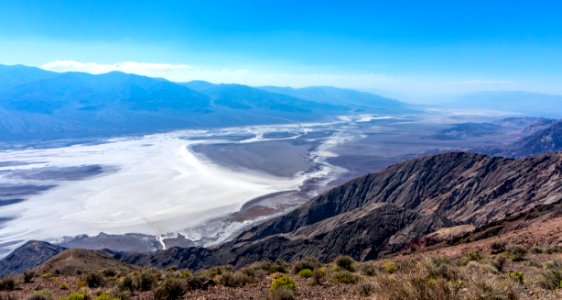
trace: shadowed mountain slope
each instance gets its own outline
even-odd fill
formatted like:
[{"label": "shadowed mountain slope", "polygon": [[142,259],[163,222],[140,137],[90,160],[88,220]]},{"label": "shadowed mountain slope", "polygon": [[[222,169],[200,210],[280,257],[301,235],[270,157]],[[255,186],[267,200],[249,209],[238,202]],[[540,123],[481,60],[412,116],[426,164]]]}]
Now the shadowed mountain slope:
[{"label": "shadowed mountain slope", "polygon": [[[477,232],[505,223],[501,230],[507,231],[518,230],[537,222],[560,216],[560,213],[546,214],[554,208],[559,210],[562,199],[562,153],[556,153],[521,159],[512,159],[459,152],[453,152],[414,159],[391,166],[379,172],[354,179],[315,198],[293,211],[255,226],[227,242],[212,248],[174,248],[149,254],[113,253],[113,257],[124,262],[143,266],[174,267],[196,269],[225,264],[243,266],[256,261],[282,259],[287,261],[310,255],[316,256],[323,261],[329,261],[340,255],[349,255],[358,260],[374,259],[400,252],[424,240],[442,238],[452,232],[477,236]],[[525,221],[514,223],[514,216]]]}]

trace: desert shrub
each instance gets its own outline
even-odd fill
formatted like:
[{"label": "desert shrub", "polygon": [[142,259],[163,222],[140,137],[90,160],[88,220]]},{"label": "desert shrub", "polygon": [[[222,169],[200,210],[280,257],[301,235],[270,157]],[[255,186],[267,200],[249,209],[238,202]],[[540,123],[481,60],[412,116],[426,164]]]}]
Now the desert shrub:
[{"label": "desert shrub", "polygon": [[320,267],[320,264],[315,257],[313,257],[307,256],[309,257],[305,257],[298,260],[293,263],[293,273],[298,274],[301,270],[306,269],[314,270],[319,267]]},{"label": "desert shrub", "polygon": [[418,274],[410,274],[408,275],[398,275],[382,276],[377,279],[375,290],[383,292],[383,299],[396,300],[410,299],[423,300],[447,300],[460,299],[457,296],[456,289],[446,280],[441,278],[437,279],[423,277]]},{"label": "desert shrub", "polygon": [[62,282],[59,287],[61,290],[68,290],[69,288],[68,284],[66,282]]},{"label": "desert shrub", "polygon": [[338,272],[334,272],[333,276],[336,281],[342,283],[349,284],[353,284],[357,283],[360,279],[360,276],[351,272],[347,271],[336,271]]},{"label": "desert shrub", "polygon": [[113,298],[108,294],[106,293],[103,293],[99,295],[94,299],[97,300],[117,300],[119,299]]},{"label": "desert shrub", "polygon": [[492,244],[490,248],[491,248],[491,254],[497,254],[501,253],[505,251],[506,247],[505,243],[500,243],[496,242]]},{"label": "desert shrub", "polygon": [[294,289],[285,286],[281,286],[271,292],[272,300],[293,300],[297,299],[296,294]]},{"label": "desert shrub", "polygon": [[141,291],[150,291],[156,285],[157,279],[154,275],[150,273],[145,271],[140,274],[138,278],[138,289]]},{"label": "desert shrub", "polygon": [[390,261],[385,263],[384,264],[383,266],[384,270],[388,273],[393,273],[397,271],[398,269],[397,265],[394,262]]},{"label": "desert shrub", "polygon": [[377,272],[377,270],[375,266],[371,263],[369,263],[368,262],[360,265],[359,269],[360,273],[366,276],[375,276]]},{"label": "desert shrub", "polygon": [[503,255],[498,255],[491,260],[491,265],[495,267],[496,268],[498,272],[502,272],[505,266],[506,260],[507,260],[505,256]]},{"label": "desert shrub", "polygon": [[106,277],[114,277],[118,274],[117,273],[115,270],[111,269],[106,269],[102,271],[102,274]]},{"label": "desert shrub", "polygon": [[183,282],[177,279],[173,278],[166,278],[159,287],[155,290],[154,295],[154,300],[171,300],[182,299],[183,295],[187,292]]},{"label": "desert shrub", "polygon": [[98,273],[91,273],[86,276],[86,282],[89,288],[95,288],[102,287],[104,284],[104,278]]},{"label": "desert shrub", "polygon": [[494,276],[483,276],[479,274],[474,274],[468,281],[465,288],[463,290],[463,299],[486,300],[514,300],[518,298],[511,283],[501,280]]},{"label": "desert shrub", "polygon": [[482,256],[480,252],[478,251],[473,251],[466,253],[460,260],[461,265],[466,265],[471,262],[476,261],[480,261],[482,258]]},{"label": "desert shrub", "polygon": [[50,290],[42,290],[34,292],[32,295],[31,295],[26,298],[26,300],[52,300],[53,298],[53,296]]},{"label": "desert shrub", "polygon": [[281,273],[288,273],[288,264],[284,262],[280,261],[271,262],[269,261],[259,261],[261,262],[256,262],[241,270],[251,276],[257,278],[261,278],[265,276],[276,272]]},{"label": "desert shrub", "polygon": [[373,284],[369,283],[361,283],[357,288],[358,294],[361,296],[366,297],[370,296],[375,292],[375,288]]},{"label": "desert shrub", "polygon": [[200,290],[205,290],[209,287],[215,285],[215,282],[205,277],[200,274],[197,274],[187,279],[187,285],[188,289],[193,290],[197,290],[202,289]]},{"label": "desert shrub", "polygon": [[296,289],[296,285],[294,280],[289,276],[287,275],[282,275],[277,278],[273,280],[270,287],[270,291],[274,292],[276,290],[282,287],[285,287],[293,290]]},{"label": "desert shrub", "polygon": [[298,276],[304,278],[308,278],[312,277],[313,273],[313,271],[309,269],[305,269],[301,270],[298,274]]},{"label": "desert shrub", "polygon": [[33,282],[33,278],[34,279],[36,275],[33,271],[23,272],[23,279],[24,283],[29,283]]},{"label": "desert shrub", "polygon": [[313,286],[314,285],[322,285],[324,281],[326,276],[326,272],[325,268],[316,268],[312,273],[312,277],[311,277]]},{"label": "desert shrub", "polygon": [[79,278],[77,282],[77,288],[83,288],[87,286],[87,283],[85,279],[81,278]]},{"label": "desert shrub", "polygon": [[224,265],[226,266],[218,266],[207,269],[201,272],[201,274],[209,279],[215,280],[215,277],[221,275],[226,272],[232,272],[233,270],[232,266],[228,265]]},{"label": "desert shrub", "polygon": [[414,269],[417,269],[420,273],[421,271],[424,277],[431,278],[444,278],[449,280],[454,279],[458,277],[456,270],[451,266],[450,261],[445,259],[433,258],[425,258],[421,263],[417,263]]},{"label": "desert shrub", "polygon": [[343,255],[342,256],[338,256],[335,260],[335,265],[338,269],[345,270],[352,272],[355,272],[356,268],[355,267],[355,261],[352,257]]},{"label": "desert shrub", "polygon": [[252,278],[246,274],[245,274],[241,272],[224,272],[219,278],[219,283],[222,285],[229,287],[242,287],[251,282],[252,282]]},{"label": "desert shrub", "polygon": [[517,271],[513,271],[508,274],[509,278],[513,279],[519,282],[519,283],[523,283],[524,279],[524,273],[522,272]]},{"label": "desert shrub", "polygon": [[67,300],[90,300],[91,298],[90,296],[84,293],[81,293],[75,292],[66,297],[60,299]]},{"label": "desert shrub", "polygon": [[136,286],[134,281],[131,275],[127,275],[119,279],[118,286],[120,289],[121,290],[127,290],[132,292],[136,290]]},{"label": "desert shrub", "polygon": [[507,252],[508,256],[511,260],[515,262],[518,261],[522,261],[525,257],[527,253],[527,249],[520,245],[515,245],[507,249]]},{"label": "desert shrub", "polygon": [[547,269],[540,273],[538,280],[538,283],[542,288],[547,289],[553,290],[558,288],[562,288],[562,269],[557,270],[555,269]]},{"label": "desert shrub", "polygon": [[11,277],[6,277],[8,278],[1,279],[0,282],[0,291],[5,290],[14,290],[16,286],[16,281],[15,279]]},{"label": "desert shrub", "polygon": [[192,276],[191,272],[187,269],[184,269],[180,271],[180,277],[186,279]]}]

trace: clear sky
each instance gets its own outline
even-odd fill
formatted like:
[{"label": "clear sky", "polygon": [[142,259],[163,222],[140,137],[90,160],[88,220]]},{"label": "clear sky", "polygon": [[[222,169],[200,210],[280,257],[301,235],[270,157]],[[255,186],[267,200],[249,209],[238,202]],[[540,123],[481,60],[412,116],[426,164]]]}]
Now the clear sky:
[{"label": "clear sky", "polygon": [[390,91],[396,94],[425,97],[429,95],[454,94],[484,90],[525,90],[562,94],[562,1],[474,0],[423,1],[299,0],[258,1],[212,0],[186,1],[48,1],[0,0],[0,63],[33,65],[56,71],[77,70],[100,73],[113,69],[182,81],[200,79],[215,82],[235,82],[253,85],[279,85],[288,86],[331,85],[364,89]]}]

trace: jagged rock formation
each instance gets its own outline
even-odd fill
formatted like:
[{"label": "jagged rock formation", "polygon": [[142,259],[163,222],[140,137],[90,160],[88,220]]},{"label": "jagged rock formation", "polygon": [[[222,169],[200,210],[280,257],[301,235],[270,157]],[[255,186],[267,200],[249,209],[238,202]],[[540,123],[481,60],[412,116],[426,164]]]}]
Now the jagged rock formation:
[{"label": "jagged rock formation", "polygon": [[52,257],[64,251],[67,248],[40,241],[29,241],[0,261],[0,278],[4,275],[15,274],[21,273],[43,263]]},{"label": "jagged rock formation", "polygon": [[137,264],[197,268],[226,263],[242,265],[261,259],[290,259],[312,254],[323,260],[329,260],[340,254],[347,254],[359,259],[371,259],[398,251],[417,238],[442,228],[465,224],[469,224],[479,228],[540,206],[562,201],[562,154],[553,154],[524,159],[511,159],[455,152],[420,158],[397,164],[377,173],[360,177],[311,200],[301,207],[287,214],[258,225],[243,233],[232,241],[214,249],[189,248],[185,249],[176,248],[150,255],[121,256],[123,260]]}]

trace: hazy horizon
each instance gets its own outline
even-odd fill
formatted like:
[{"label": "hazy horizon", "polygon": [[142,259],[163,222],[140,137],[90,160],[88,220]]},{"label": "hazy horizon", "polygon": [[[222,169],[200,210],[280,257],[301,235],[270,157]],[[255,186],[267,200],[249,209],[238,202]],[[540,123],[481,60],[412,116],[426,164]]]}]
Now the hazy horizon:
[{"label": "hazy horizon", "polygon": [[53,71],[78,71],[96,74],[111,71],[121,71],[182,82],[200,80],[216,83],[238,83],[253,86],[332,86],[397,95],[410,102],[430,103],[458,95],[482,91],[526,91],[562,95],[562,61],[559,55],[562,50],[561,19],[562,5],[548,1],[530,6],[522,1],[501,2],[475,1],[466,4],[441,1],[419,4],[409,2],[361,1],[346,4],[311,1],[306,3],[247,1],[233,3],[168,1],[166,5],[152,1],[114,3],[110,1],[51,2],[3,1],[0,5],[0,63],[30,65]]}]

